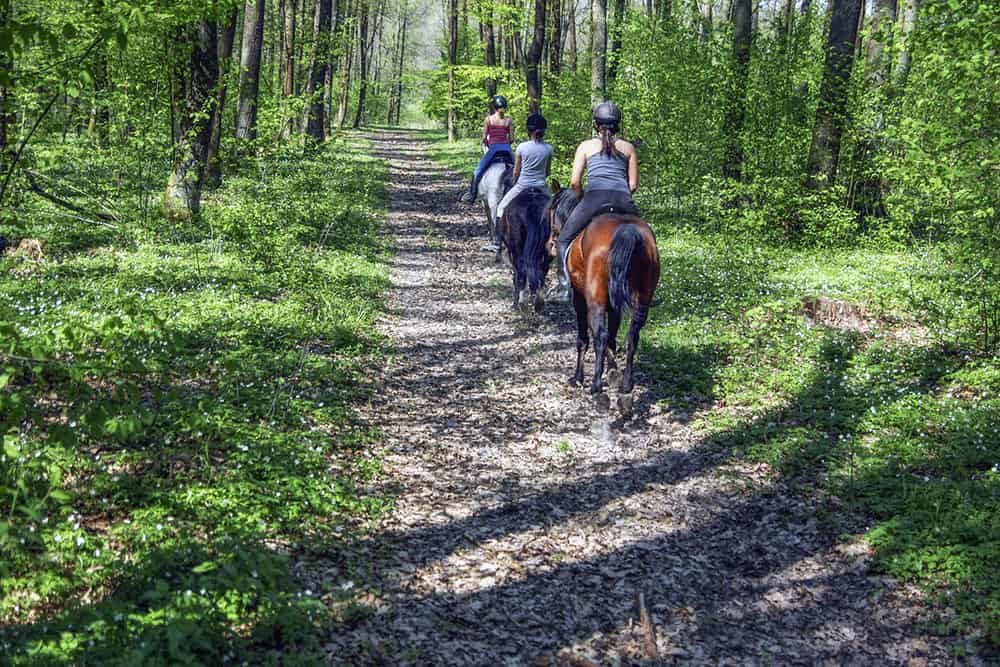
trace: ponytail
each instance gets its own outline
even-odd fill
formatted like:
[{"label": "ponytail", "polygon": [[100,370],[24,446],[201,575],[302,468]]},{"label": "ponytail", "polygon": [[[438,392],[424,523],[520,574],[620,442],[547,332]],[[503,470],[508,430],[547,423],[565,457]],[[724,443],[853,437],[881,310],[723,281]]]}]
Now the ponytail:
[{"label": "ponytail", "polygon": [[599,124],[595,123],[595,127],[598,131],[601,142],[601,153],[610,157],[622,157],[622,155],[617,149],[615,145],[617,140],[616,135],[618,129],[617,125],[613,125]]}]

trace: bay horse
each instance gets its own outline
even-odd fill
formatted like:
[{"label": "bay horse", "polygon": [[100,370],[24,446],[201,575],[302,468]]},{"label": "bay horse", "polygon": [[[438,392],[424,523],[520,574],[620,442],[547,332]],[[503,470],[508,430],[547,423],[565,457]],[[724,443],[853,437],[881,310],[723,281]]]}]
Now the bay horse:
[{"label": "bay horse", "polygon": [[[610,369],[616,369],[617,336],[624,309],[628,308],[632,315],[627,341],[625,367],[620,386],[621,394],[630,394],[633,388],[633,363],[641,329],[646,322],[660,274],[660,262],[654,235],[648,224],[636,213],[599,212],[571,245],[566,260],[572,291],[572,299],[577,318],[577,360],[574,375],[569,379],[572,384],[582,384],[584,380],[583,362],[591,334],[594,340],[595,368],[590,390],[592,394],[600,394],[605,361]],[[573,189],[562,189],[554,179],[551,186],[554,194],[546,210],[550,223],[551,232],[549,241],[550,253],[554,253],[556,241],[562,226],[577,203],[577,197]]]},{"label": "bay horse", "polygon": [[550,198],[548,191],[542,188],[530,188],[523,191],[507,206],[504,218],[501,222],[501,236],[506,247],[513,272],[513,308],[519,308],[522,293],[526,288],[533,301],[535,311],[540,312],[543,305],[542,288],[552,259],[546,249],[550,234],[550,222],[545,210]]}]

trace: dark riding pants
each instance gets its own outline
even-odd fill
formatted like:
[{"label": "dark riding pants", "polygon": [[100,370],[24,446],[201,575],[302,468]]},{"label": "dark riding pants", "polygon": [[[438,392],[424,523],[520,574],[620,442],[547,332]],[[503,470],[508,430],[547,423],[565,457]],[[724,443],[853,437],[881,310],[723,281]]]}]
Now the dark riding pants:
[{"label": "dark riding pants", "polygon": [[630,193],[618,190],[590,190],[585,193],[583,198],[573,210],[562,228],[558,238],[559,257],[564,257],[566,250],[575,237],[580,234],[599,210],[613,208],[612,212],[633,213],[637,210]]}]

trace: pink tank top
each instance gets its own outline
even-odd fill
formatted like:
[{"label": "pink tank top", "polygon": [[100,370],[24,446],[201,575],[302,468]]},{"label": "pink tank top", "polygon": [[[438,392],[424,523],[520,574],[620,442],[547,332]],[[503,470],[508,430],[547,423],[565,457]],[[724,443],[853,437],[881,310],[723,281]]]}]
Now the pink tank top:
[{"label": "pink tank top", "polygon": [[487,141],[489,145],[498,144],[505,144],[510,143],[509,140],[508,125],[500,125],[488,124],[487,132],[488,130]]}]

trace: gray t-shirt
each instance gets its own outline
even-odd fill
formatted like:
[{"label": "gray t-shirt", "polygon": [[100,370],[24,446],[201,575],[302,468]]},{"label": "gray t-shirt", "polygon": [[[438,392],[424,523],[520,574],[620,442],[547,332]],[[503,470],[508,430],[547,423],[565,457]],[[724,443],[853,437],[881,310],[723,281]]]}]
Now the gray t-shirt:
[{"label": "gray t-shirt", "polygon": [[546,186],[546,177],[547,167],[553,152],[552,146],[547,143],[530,140],[520,143],[515,151],[521,158],[521,169],[517,183],[526,188]]}]

